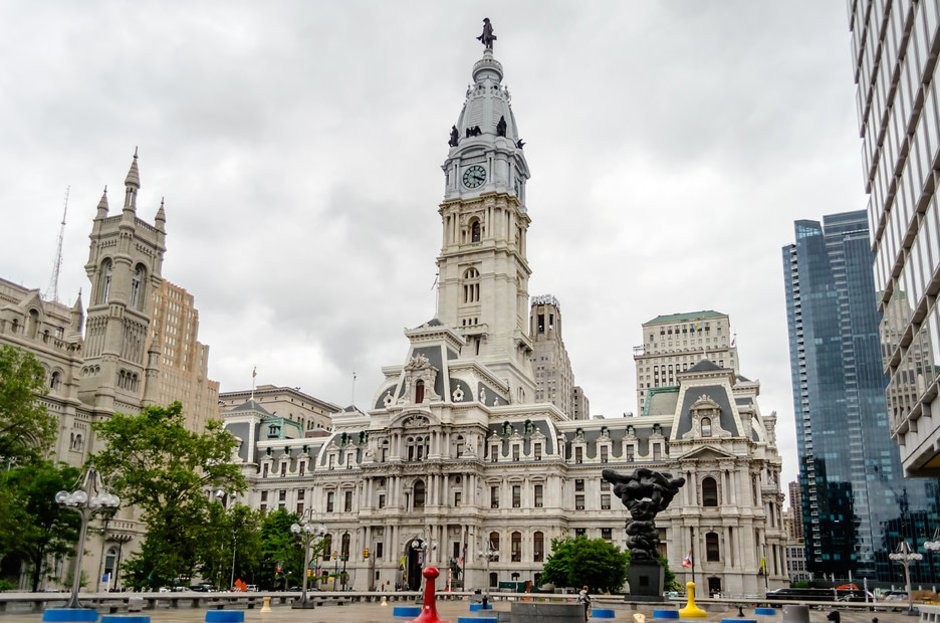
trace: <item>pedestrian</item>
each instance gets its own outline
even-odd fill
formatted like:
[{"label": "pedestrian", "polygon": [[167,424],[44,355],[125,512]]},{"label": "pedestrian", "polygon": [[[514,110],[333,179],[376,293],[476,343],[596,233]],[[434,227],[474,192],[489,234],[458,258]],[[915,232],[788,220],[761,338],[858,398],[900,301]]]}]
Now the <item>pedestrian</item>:
[{"label": "pedestrian", "polygon": [[589,619],[590,615],[591,603],[591,599],[588,590],[588,586],[584,585],[578,595],[578,602],[583,606],[584,612],[584,620],[585,622]]}]

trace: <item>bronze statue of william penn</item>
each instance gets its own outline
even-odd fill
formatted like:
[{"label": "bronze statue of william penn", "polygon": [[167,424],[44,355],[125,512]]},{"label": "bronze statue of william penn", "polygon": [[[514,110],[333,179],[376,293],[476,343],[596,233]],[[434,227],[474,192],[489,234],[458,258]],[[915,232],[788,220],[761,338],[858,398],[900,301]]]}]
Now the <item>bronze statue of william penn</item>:
[{"label": "bronze statue of william penn", "polygon": [[483,23],[484,21],[483,31],[480,36],[476,37],[480,42],[484,44],[485,49],[493,50],[493,41],[497,38],[493,33],[493,28],[490,22],[489,18],[484,18]]}]

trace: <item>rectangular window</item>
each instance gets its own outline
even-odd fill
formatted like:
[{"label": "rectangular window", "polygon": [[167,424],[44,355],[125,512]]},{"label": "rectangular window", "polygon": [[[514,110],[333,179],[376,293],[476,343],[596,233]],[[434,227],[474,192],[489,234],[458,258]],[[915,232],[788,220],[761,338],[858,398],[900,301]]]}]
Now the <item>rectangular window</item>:
[{"label": "rectangular window", "polygon": [[497,462],[498,456],[498,445],[493,445],[490,449],[490,454],[491,462]]},{"label": "rectangular window", "polygon": [[286,476],[287,470],[287,464],[285,463],[281,463],[280,475],[282,476]]},{"label": "rectangular window", "polygon": [[602,528],[601,531],[601,538],[607,540],[611,540],[612,538],[612,529],[610,528]]},{"label": "rectangular window", "polygon": [[301,501],[305,499],[305,490],[302,489],[297,491],[297,500],[301,500]]},{"label": "rectangular window", "polygon": [[296,504],[296,511],[295,511],[297,515],[302,515],[304,511],[304,505],[301,501]]},{"label": "rectangular window", "polygon": [[384,542],[376,542],[375,547],[375,558],[381,560],[384,554]]},{"label": "rectangular window", "polygon": [[334,508],[334,492],[327,492],[327,496],[326,509],[327,512],[333,512]]},{"label": "rectangular window", "polygon": [[601,480],[600,485],[600,490],[603,492],[607,492],[611,490],[611,484],[609,481],[605,480]]},{"label": "rectangular window", "polygon": [[601,463],[607,463],[608,461],[608,447],[604,446],[600,448],[600,459]]},{"label": "rectangular window", "polygon": [[601,510],[610,510],[610,494],[605,494],[601,496]]},{"label": "rectangular window", "polygon": [[286,495],[287,491],[285,490],[280,490],[278,496],[278,500],[281,501],[286,501]]},{"label": "rectangular window", "polygon": [[575,449],[575,459],[577,464],[581,464],[583,461],[583,448],[579,447]]},{"label": "rectangular window", "polygon": [[353,493],[350,491],[346,491],[344,497],[344,512],[352,512],[352,501]]},{"label": "rectangular window", "polygon": [[260,495],[260,498],[261,502],[266,502],[268,498],[268,492],[266,491],[262,491]]},{"label": "rectangular window", "polygon": [[586,529],[584,528],[576,528],[575,531],[575,536],[577,537],[586,536]]},{"label": "rectangular window", "polygon": [[512,460],[515,461],[519,461],[520,457],[520,450],[518,445],[513,445],[512,452]]},{"label": "rectangular window", "polygon": [[491,486],[491,508],[496,509],[494,508],[499,508],[499,492],[497,486]]},{"label": "rectangular window", "polygon": [[575,482],[575,491],[578,492],[583,492],[584,490],[584,480],[582,479],[576,479]]},{"label": "rectangular window", "polygon": [[512,485],[512,508],[520,508],[521,504],[521,485]]},{"label": "rectangular window", "polygon": [[454,505],[455,507],[459,507],[461,503],[462,492],[458,491],[454,493]]},{"label": "rectangular window", "polygon": [[381,509],[385,507],[385,502],[386,498],[385,494],[380,494],[378,497],[378,508]]},{"label": "rectangular window", "polygon": [[542,444],[537,442],[534,446],[534,459],[539,462],[542,458]]},{"label": "rectangular window", "polygon": [[575,495],[575,510],[584,510],[585,508],[584,499],[584,495]]},{"label": "rectangular window", "polygon": [[534,505],[537,509],[543,506],[543,485],[539,484],[534,486]]}]

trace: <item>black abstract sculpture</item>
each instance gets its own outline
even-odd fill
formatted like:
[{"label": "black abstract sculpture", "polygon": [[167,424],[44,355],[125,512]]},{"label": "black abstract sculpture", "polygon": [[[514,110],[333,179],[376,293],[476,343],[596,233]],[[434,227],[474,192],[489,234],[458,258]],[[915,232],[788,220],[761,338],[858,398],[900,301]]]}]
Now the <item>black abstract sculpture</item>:
[{"label": "black abstract sculpture", "polygon": [[609,469],[602,470],[602,478],[612,484],[614,492],[630,512],[631,518],[626,521],[627,543],[631,559],[628,575],[630,591],[626,598],[630,600],[657,601],[662,599],[664,572],[659,563],[659,539],[655,524],[655,516],[667,507],[686,481],[683,477],[673,478],[671,474],[640,467],[631,474],[621,474]]}]

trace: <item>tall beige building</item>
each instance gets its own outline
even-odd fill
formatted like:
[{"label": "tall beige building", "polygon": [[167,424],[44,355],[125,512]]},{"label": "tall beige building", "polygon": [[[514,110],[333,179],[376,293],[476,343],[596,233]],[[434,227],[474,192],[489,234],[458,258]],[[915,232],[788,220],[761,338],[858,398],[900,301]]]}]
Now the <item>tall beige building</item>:
[{"label": "tall beige building", "polygon": [[542,295],[531,298],[529,330],[533,349],[532,362],[536,383],[535,402],[550,402],[572,419],[589,419],[589,403],[582,389],[574,385],[574,376],[569,356],[565,347],[562,335],[562,316],[559,302],[553,295]]},{"label": "tall beige building", "polygon": [[149,333],[150,346],[160,353],[158,388],[156,399],[157,404],[168,404],[178,399],[183,404],[187,425],[191,430],[198,431],[203,430],[208,420],[220,418],[219,399],[219,383],[208,378],[208,365],[209,347],[198,341],[199,314],[194,304],[194,297],[183,288],[164,279],[154,292],[153,317]]},{"label": "tall beige building", "polygon": [[657,388],[677,386],[678,375],[704,358],[723,368],[738,372],[738,358],[728,315],[710,310],[661,315],[643,324],[643,344],[633,348],[636,371],[637,412],[643,415],[648,396]]}]

